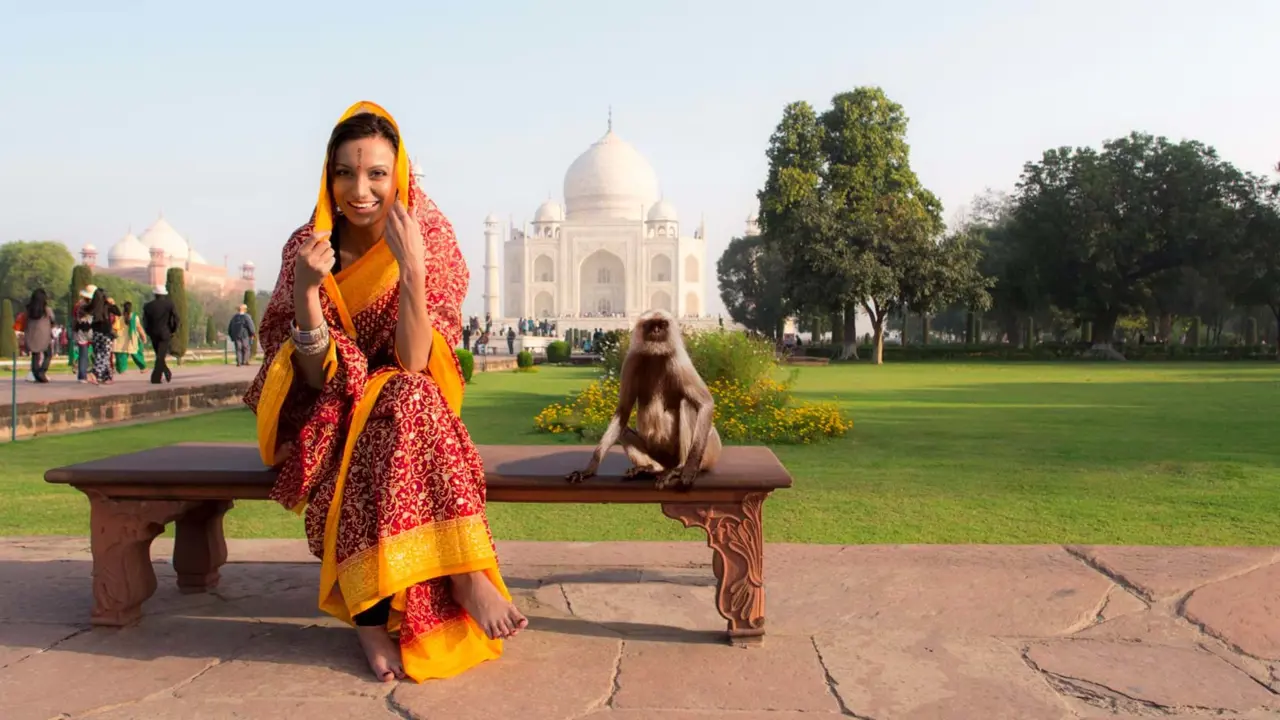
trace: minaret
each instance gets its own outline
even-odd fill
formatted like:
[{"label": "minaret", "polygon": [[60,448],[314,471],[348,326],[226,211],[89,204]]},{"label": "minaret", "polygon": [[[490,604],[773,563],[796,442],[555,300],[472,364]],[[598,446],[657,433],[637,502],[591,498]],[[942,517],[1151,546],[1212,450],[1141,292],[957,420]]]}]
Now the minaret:
[{"label": "minaret", "polygon": [[501,222],[495,214],[490,214],[485,220],[485,234],[486,248],[484,269],[485,273],[485,281],[483,298],[485,313],[495,322],[501,317],[500,294],[500,282],[501,278],[498,263],[499,255],[501,248]]}]

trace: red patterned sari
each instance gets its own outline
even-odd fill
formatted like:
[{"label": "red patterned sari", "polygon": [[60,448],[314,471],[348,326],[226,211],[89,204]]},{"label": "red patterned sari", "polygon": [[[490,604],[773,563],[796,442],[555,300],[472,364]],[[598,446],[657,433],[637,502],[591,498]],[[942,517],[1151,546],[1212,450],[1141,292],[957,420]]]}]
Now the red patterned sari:
[{"label": "red patterned sari", "polygon": [[[325,175],[312,221],[295,231],[283,249],[281,271],[259,331],[265,362],[244,400],[256,412],[262,461],[280,470],[271,498],[304,515],[310,550],[322,560],[319,607],[344,622],[391,596],[390,631],[399,631],[404,671],[416,681],[453,676],[502,653],[502,641],[492,640],[452,598],[447,575],[483,571],[508,600],[485,514],[486,492],[481,458],[459,416],[463,387],[459,364],[453,350],[461,336],[461,306],[470,277],[450,223],[411,178],[402,138],[395,171],[400,197],[419,224],[425,244],[427,302],[435,336],[425,372],[411,373],[401,367],[394,349],[399,300],[397,263],[383,239],[356,262],[324,280],[321,305],[333,341],[325,361],[325,387],[316,391],[294,372],[290,326],[294,316],[294,266],[299,247],[315,234],[334,227]],[[373,103],[356,103],[342,117],[371,111],[395,120]],[[275,457],[283,443],[292,443],[293,451],[281,462]]]}]

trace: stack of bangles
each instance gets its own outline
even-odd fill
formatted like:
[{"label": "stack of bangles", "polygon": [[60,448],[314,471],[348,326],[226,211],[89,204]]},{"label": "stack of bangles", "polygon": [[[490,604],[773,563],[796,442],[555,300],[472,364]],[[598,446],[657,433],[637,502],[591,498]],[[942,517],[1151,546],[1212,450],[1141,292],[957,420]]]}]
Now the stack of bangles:
[{"label": "stack of bangles", "polygon": [[314,356],[326,352],[330,343],[330,336],[327,324],[323,323],[314,330],[306,331],[299,330],[295,321],[290,325],[291,335],[295,348],[295,352],[303,356]]}]

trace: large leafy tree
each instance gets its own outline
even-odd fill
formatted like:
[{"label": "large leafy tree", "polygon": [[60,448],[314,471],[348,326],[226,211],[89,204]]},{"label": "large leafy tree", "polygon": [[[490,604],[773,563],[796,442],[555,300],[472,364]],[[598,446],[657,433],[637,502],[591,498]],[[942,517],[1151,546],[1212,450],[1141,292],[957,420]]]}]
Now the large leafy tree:
[{"label": "large leafy tree", "polygon": [[75,260],[63,243],[52,241],[16,241],[0,245],[0,296],[25,305],[34,289],[44,288],[54,306],[60,308],[66,301],[65,289],[69,287]]},{"label": "large leafy tree", "polygon": [[1243,305],[1264,306],[1270,309],[1277,324],[1277,337],[1280,338],[1280,207],[1277,200],[1280,195],[1280,186],[1264,186],[1258,185],[1258,202],[1250,210],[1241,251],[1231,283],[1236,289],[1236,301]]},{"label": "large leafy tree", "polygon": [[734,237],[717,262],[716,270],[721,298],[732,319],[750,329],[766,334],[775,340],[779,339],[788,310],[784,292],[782,260],[776,250],[767,246],[763,236]]},{"label": "large leafy tree", "polygon": [[818,116],[807,103],[793,103],[786,108],[767,152],[771,168],[760,195],[762,229],[785,261],[787,294],[798,307],[843,310],[844,358],[853,354],[857,337],[856,312],[860,305],[871,320],[874,342],[874,361],[881,363],[885,325],[891,315],[911,305],[933,309],[947,297],[971,296],[981,302],[982,287],[958,288],[949,282],[973,277],[963,262],[977,260],[966,242],[942,243],[941,202],[919,182],[909,163],[909,147],[905,139],[907,119],[902,107],[875,87],[861,87],[834,97],[830,108]]},{"label": "large leafy tree", "polygon": [[1243,174],[1218,157],[1213,149],[1194,141],[1172,142],[1162,137],[1136,133],[1106,142],[1100,151],[1089,148],[1060,148],[1046,151],[1040,161],[1026,164],[1015,195],[1015,230],[1037,282],[1049,301],[1091,323],[1094,345],[1109,346],[1120,316],[1142,311],[1165,274],[1180,268],[1210,266],[1237,251],[1245,225],[1239,209],[1250,204],[1251,184]]}]

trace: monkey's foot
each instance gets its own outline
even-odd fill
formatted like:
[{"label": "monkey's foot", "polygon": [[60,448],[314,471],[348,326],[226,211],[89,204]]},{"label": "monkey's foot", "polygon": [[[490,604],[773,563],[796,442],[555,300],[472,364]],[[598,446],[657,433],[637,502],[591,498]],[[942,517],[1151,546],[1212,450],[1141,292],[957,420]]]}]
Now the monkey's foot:
[{"label": "monkey's foot", "polygon": [[645,467],[633,466],[624,472],[622,476],[622,481],[629,481],[651,479],[656,475],[656,472],[649,468]]},{"label": "monkey's foot", "polygon": [[687,490],[692,486],[692,478],[686,481],[683,477],[683,473],[682,468],[679,467],[666,470],[656,476],[655,487],[660,490],[666,489]]},{"label": "monkey's foot", "polygon": [[583,470],[573,471],[564,477],[568,483],[575,484],[580,484],[586,479],[595,475],[595,473]]}]

